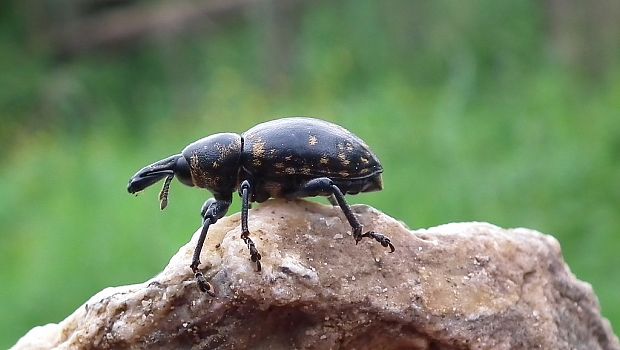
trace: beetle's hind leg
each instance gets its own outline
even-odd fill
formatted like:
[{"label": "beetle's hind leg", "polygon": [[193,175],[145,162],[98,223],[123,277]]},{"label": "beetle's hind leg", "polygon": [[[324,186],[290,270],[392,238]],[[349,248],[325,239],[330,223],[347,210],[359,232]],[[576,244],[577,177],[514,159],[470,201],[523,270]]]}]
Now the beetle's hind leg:
[{"label": "beetle's hind leg", "polygon": [[242,232],[241,237],[250,250],[250,255],[251,261],[256,263],[258,271],[261,271],[261,255],[256,248],[255,244],[249,236],[250,233],[248,227],[248,211],[250,206],[251,186],[248,180],[244,180],[240,186],[240,192],[242,199],[241,222],[242,220]]},{"label": "beetle's hind leg", "polygon": [[363,228],[359,221],[344,198],[344,195],[339,188],[335,185],[331,179],[325,177],[321,178],[317,178],[309,181],[296,193],[296,197],[301,197],[323,195],[327,195],[332,203],[332,198],[336,201],[336,205],[339,205],[353,230],[353,234],[356,244],[364,237],[373,238],[383,246],[390,248],[390,252],[394,252],[395,249],[389,238],[382,234],[373,231],[369,231],[362,234]]}]

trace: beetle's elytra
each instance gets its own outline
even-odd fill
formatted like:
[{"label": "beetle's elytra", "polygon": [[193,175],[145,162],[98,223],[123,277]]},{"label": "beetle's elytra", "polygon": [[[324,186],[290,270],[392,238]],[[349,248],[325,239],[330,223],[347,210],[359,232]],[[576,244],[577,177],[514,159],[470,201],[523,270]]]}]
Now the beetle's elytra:
[{"label": "beetle's elytra", "polygon": [[174,155],[142,168],[129,181],[128,192],[134,194],[165,178],[164,185],[160,193],[160,206],[162,210],[166,207],[170,183],[175,176],[183,184],[207,189],[214,195],[202,205],[201,214],[203,221],[202,229],[190,266],[201,290],[213,295],[213,289],[198,268],[200,254],[209,226],[225,215],[232,201],[233,192],[238,190],[242,200],[242,238],[249,248],[251,260],[256,263],[259,272],[261,255],[249,236],[248,223],[248,209],[251,202],[262,202],[270,198],[284,198],[291,199],[315,196],[327,196],[332,204],[340,206],[352,228],[356,244],[364,237],[373,238],[393,252],[395,247],[385,235],[371,231],[363,233],[363,228],[345,200],[344,195],[381,190],[383,168],[375,155],[361,139],[338,125],[317,119],[302,117],[289,117],[262,123],[240,135],[232,133],[220,133],[203,138],[188,145],[180,154]]}]

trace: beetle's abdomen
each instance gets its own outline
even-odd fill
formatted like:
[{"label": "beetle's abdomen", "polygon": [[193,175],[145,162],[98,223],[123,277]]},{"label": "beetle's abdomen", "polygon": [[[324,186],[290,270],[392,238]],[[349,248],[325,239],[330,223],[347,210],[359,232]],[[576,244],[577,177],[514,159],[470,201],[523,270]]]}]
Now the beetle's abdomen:
[{"label": "beetle's abdomen", "polygon": [[284,118],[260,124],[249,130],[243,134],[243,148],[242,165],[245,170],[255,176],[293,176],[326,177],[343,180],[359,180],[372,178],[381,173],[382,169],[378,159],[361,139],[342,127],[325,121],[309,118]]}]

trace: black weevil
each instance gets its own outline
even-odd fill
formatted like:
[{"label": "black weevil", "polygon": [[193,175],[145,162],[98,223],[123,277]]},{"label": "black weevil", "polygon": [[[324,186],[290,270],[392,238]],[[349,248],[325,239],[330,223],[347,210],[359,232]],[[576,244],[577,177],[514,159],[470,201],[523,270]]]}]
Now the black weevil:
[{"label": "black weevil", "polygon": [[241,134],[221,133],[208,136],[188,145],[180,154],[174,155],[142,168],[129,181],[128,192],[134,194],[165,178],[164,184],[159,196],[161,210],[166,207],[170,183],[175,176],[185,185],[208,189],[215,196],[205,202],[201,210],[203,224],[190,267],[194,274],[200,289],[213,295],[212,288],[198,269],[200,254],[209,226],[225,215],[232,201],[232,194],[237,188],[242,199],[241,223],[241,237],[249,248],[251,261],[256,262],[259,272],[261,256],[249,235],[248,224],[248,209],[251,202],[263,202],[270,198],[285,198],[290,199],[315,196],[327,196],[332,204],[340,206],[352,228],[353,236],[357,244],[363,237],[370,237],[394,251],[394,246],[386,236],[372,231],[362,233],[363,228],[345,200],[344,195],[381,190],[383,169],[376,156],[360,138],[338,125],[317,119],[302,117],[289,117],[262,123]]}]

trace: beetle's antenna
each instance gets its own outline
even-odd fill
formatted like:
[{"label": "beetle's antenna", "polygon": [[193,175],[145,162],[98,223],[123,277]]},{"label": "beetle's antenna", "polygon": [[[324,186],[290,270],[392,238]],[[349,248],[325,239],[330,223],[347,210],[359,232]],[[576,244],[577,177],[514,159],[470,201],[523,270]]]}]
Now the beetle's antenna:
[{"label": "beetle's antenna", "polygon": [[168,201],[168,197],[170,185],[174,177],[174,174],[170,174],[172,175],[167,176],[165,180],[162,188],[159,194],[160,204],[160,209],[163,210],[167,207]]}]

